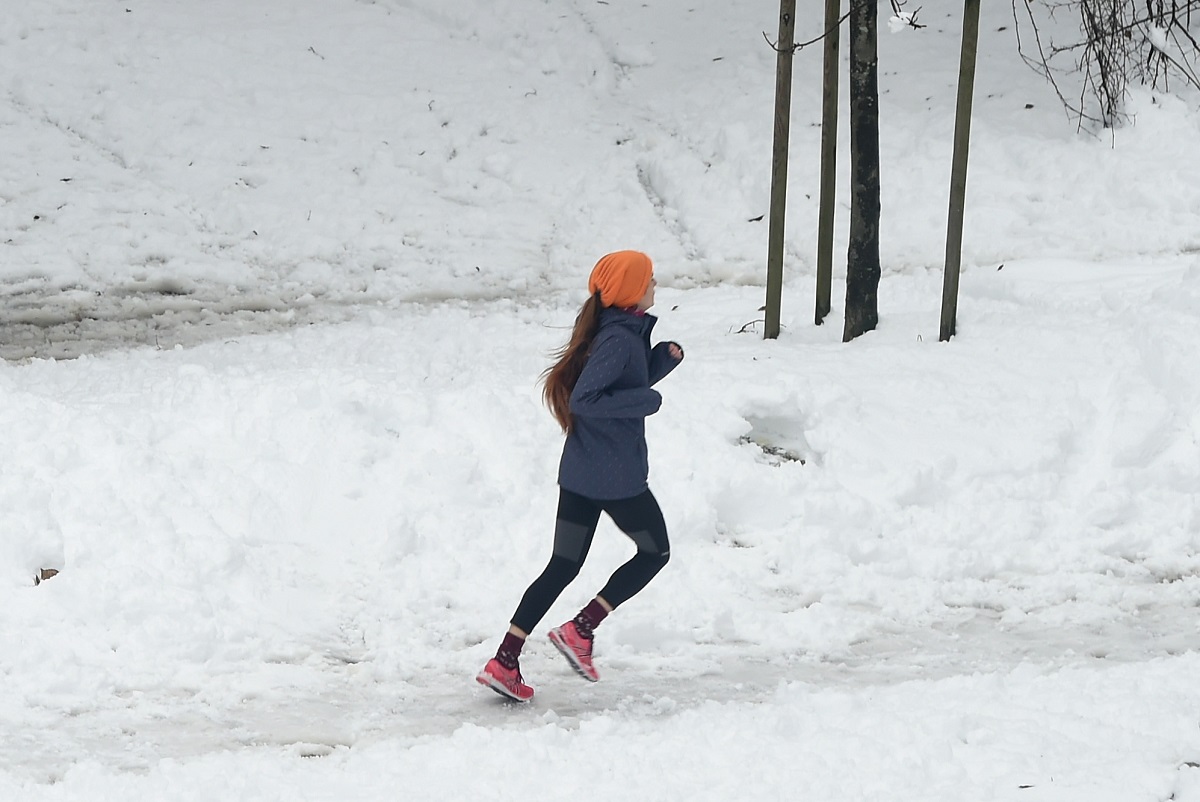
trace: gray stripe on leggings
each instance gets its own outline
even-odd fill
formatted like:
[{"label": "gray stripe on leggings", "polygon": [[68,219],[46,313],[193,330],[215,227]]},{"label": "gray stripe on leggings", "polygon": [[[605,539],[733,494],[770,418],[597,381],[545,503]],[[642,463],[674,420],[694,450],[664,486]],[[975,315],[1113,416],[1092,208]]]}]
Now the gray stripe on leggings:
[{"label": "gray stripe on leggings", "polygon": [[554,555],[568,560],[572,562],[580,562],[591,530],[587,525],[558,518],[556,522],[553,551]]},{"label": "gray stripe on leggings", "polygon": [[626,533],[632,539],[640,552],[646,552],[657,555],[662,554],[651,533],[647,530],[641,530],[633,532]]}]

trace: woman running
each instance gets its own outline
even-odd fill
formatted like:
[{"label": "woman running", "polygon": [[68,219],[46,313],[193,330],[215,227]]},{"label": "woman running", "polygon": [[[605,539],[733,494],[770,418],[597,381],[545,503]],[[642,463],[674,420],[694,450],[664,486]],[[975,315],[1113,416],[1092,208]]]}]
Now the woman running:
[{"label": "woman running", "polygon": [[569,342],[556,354],[557,362],[544,373],[543,398],[566,435],[558,477],[560,492],[552,555],[541,575],[526,589],[496,654],[476,678],[478,682],[513,700],[527,702],[535,692],[522,678],[518,660],[526,638],[581,569],[603,511],[637,545],[636,555],[614,572],[608,582],[573,619],[549,631],[549,638],[582,677],[594,683],[599,677],[592,660],[593,632],[609,613],[640,591],[668,563],[669,543],[663,515],[648,485],[648,462],[644,418],[658,411],[662,397],[651,387],[673,370],[685,356],[679,344],[665,341],[651,348],[650,337],[657,318],[646,313],[654,302],[653,263],[645,253],[624,250],[602,257],[591,272],[588,298],[578,314]]}]

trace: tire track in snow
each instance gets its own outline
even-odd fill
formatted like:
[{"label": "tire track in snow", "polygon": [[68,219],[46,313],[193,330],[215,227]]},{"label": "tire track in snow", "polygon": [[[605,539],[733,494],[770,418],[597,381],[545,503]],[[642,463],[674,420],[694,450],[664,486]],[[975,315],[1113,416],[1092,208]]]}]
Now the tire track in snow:
[{"label": "tire track in snow", "polygon": [[[660,224],[677,243],[688,261],[699,261],[704,254],[692,227],[671,201],[662,175],[655,175],[663,169],[652,155],[644,154],[635,160],[634,168],[638,183]],[[628,95],[635,81],[635,70],[639,67],[653,65],[653,54],[637,52],[636,48],[624,51],[609,37],[601,33],[598,25],[587,12],[581,9],[577,0],[572,0],[570,6],[589,37],[608,60],[615,83],[609,95]],[[679,145],[682,151],[707,169],[711,166],[696,146],[681,130],[665,125],[653,105],[637,103],[637,130],[643,131],[648,128],[653,132],[650,138],[665,138]],[[621,140],[620,145],[627,146],[638,137],[631,133]],[[630,105],[635,98],[627,97],[623,104]]]}]

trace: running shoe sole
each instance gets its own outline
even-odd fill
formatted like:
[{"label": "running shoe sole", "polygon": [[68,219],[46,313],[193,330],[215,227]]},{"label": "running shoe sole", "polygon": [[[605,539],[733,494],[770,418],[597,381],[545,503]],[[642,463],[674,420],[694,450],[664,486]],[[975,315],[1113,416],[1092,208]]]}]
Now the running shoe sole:
[{"label": "running shoe sole", "polygon": [[504,686],[504,684],[494,677],[485,672],[477,675],[476,680],[478,683],[492,690],[506,699],[521,704],[526,704],[531,701],[532,696],[526,699],[523,699],[515,695]]}]

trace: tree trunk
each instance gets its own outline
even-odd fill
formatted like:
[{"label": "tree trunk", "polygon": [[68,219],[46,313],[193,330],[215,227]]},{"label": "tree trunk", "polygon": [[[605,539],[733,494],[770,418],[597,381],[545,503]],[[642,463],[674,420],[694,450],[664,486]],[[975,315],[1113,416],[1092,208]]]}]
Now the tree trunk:
[{"label": "tree trunk", "polygon": [[783,277],[784,238],[786,218],[786,198],[790,125],[790,106],[792,89],[793,49],[796,0],[780,0],[780,13],[779,36],[777,43],[777,72],[771,190],[768,241],[767,288],[764,325],[764,339],[776,339],[780,332]]},{"label": "tree trunk", "polygon": [[970,131],[978,40],[980,6],[982,0],[966,0],[964,11],[964,29],[961,49],[959,81],[952,166],[941,318],[939,340],[943,342],[950,340],[956,334],[957,306],[961,265],[961,255],[965,210]]},{"label": "tree trunk", "polygon": [[840,27],[841,0],[826,0],[823,81],[823,104],[821,145],[816,294],[814,318],[815,325],[821,325],[831,309],[833,249],[836,195],[837,131],[838,124]]},{"label": "tree trunk", "polygon": [[850,0],[849,32],[850,36],[850,66],[851,212],[848,255],[844,343],[874,328],[878,322],[878,287],[881,273],[879,250],[880,188],[877,57],[877,0]]}]

